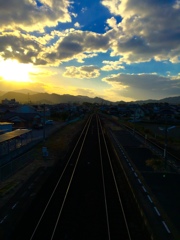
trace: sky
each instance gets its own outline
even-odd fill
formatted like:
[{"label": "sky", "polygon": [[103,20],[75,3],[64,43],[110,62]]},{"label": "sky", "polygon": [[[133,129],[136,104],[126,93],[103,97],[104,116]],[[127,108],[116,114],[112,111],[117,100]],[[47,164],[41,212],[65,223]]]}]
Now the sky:
[{"label": "sky", "polygon": [[153,99],[160,99],[168,97],[180,96],[180,0],[73,0],[0,0],[0,91],[10,91],[22,89],[27,89],[37,92],[42,92],[62,94],[81,95],[91,97],[99,97],[111,101],[129,101]]}]

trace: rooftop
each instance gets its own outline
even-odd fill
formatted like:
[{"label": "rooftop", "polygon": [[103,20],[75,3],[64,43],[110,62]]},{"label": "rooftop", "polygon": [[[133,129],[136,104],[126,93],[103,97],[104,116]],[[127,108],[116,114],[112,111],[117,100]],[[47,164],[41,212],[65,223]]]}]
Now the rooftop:
[{"label": "rooftop", "polygon": [[0,135],[0,143],[5,142],[3,141],[7,141],[22,135],[26,133],[31,132],[31,130],[25,129],[18,129],[13,131]]},{"label": "rooftop", "polygon": [[15,123],[9,122],[0,122],[0,125],[8,125],[13,124]]}]

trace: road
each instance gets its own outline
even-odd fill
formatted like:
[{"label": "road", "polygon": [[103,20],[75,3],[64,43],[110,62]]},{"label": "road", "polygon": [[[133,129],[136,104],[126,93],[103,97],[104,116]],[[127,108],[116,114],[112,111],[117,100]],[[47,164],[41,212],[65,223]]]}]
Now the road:
[{"label": "road", "polygon": [[[120,153],[124,152],[126,156],[129,160],[131,165],[127,167],[132,171],[131,166],[135,170],[137,175],[135,177],[140,189],[143,191],[142,186],[144,186],[146,192],[144,192],[149,200],[151,208],[156,212],[158,221],[159,221],[169,235],[173,234],[176,239],[180,239],[180,220],[179,216],[180,208],[180,194],[179,190],[180,182],[180,174],[173,170],[168,172],[156,171],[146,165],[146,161],[154,156],[154,153],[141,142],[132,132],[128,131],[121,126],[115,128],[113,123],[111,130],[118,149],[119,149]],[[141,182],[138,182],[139,177]]]}]

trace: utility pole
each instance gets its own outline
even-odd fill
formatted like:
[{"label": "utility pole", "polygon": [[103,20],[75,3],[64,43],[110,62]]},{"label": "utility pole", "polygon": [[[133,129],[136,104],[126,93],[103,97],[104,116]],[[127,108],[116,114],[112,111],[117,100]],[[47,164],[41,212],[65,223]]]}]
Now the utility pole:
[{"label": "utility pole", "polygon": [[165,172],[167,169],[167,151],[168,137],[168,131],[176,127],[176,126],[167,127],[167,123],[165,127],[166,128],[163,128],[159,127],[160,130],[164,131],[164,152],[163,159],[164,157],[164,162]]},{"label": "utility pole", "polygon": [[46,132],[45,131],[45,118],[46,114],[45,107],[45,103],[43,106],[43,141],[44,145],[43,143],[44,147],[43,145],[42,150],[43,158],[46,159],[47,159],[48,155],[48,151],[46,146],[45,145]]},{"label": "utility pole", "polygon": [[164,162],[165,172],[167,169],[167,130],[168,132],[167,124],[164,130],[165,132],[164,146]]},{"label": "utility pole", "polygon": [[43,141],[45,144],[45,136],[46,138],[45,133],[45,103],[43,106]]}]

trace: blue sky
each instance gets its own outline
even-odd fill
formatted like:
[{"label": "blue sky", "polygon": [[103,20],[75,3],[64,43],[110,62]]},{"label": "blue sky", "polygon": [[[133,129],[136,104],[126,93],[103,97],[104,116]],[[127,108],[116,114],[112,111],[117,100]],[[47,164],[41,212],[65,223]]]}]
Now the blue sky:
[{"label": "blue sky", "polygon": [[76,1],[60,0],[12,0],[6,1],[0,0],[0,91],[9,91],[26,88],[38,92],[79,95],[83,95],[91,97],[100,97],[112,101],[123,101],[154,99],[159,99],[180,95],[180,0],[136,0],[135,5],[133,0],[80,0]]}]

